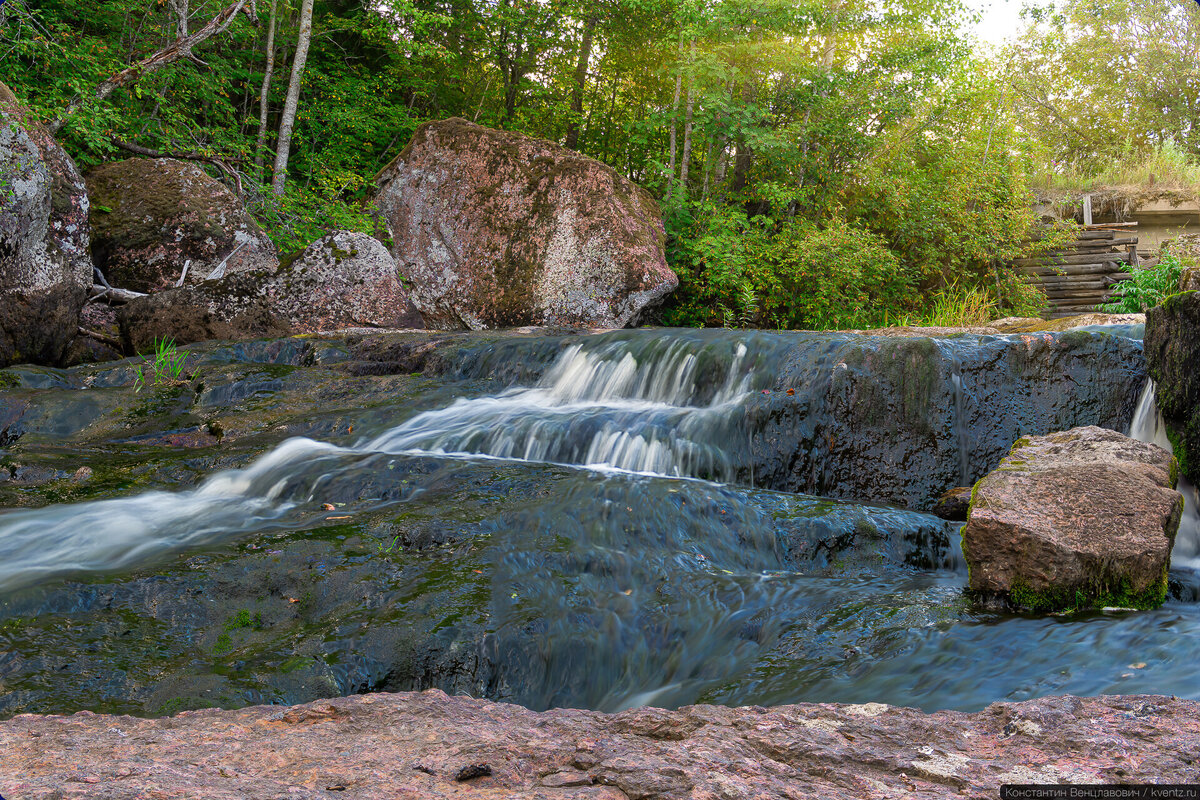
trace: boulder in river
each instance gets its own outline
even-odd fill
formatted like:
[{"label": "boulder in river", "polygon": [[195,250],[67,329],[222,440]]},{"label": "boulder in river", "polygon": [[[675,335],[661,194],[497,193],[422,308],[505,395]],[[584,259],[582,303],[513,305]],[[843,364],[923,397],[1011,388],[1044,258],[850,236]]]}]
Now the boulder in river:
[{"label": "boulder in river", "polygon": [[92,200],[90,219],[93,231],[92,247],[95,263],[115,286],[141,292],[153,292],[176,285],[187,262],[186,284],[198,284],[217,270],[224,274],[259,269],[273,269],[278,263],[275,247],[235,194],[194,163],[170,159],[132,159],[102,165],[86,175],[87,188]]},{"label": "boulder in river", "polygon": [[1200,290],[1175,294],[1149,312],[1146,326],[1145,349],[1150,377],[1156,382],[1156,402],[1166,424],[1167,433],[1183,473],[1194,482],[1200,482]]},{"label": "boulder in river", "polygon": [[5,86],[0,83],[0,366],[22,362],[52,364],[60,361],[76,332],[80,313],[93,274],[89,253],[88,198],[84,182],[72,160],[44,128],[29,119],[29,114]]},{"label": "boulder in river", "polygon": [[105,798],[163,797],[326,798],[342,792],[360,800],[475,797],[578,800],[687,800],[729,798],[973,798],[996,797],[1001,784],[1185,783],[1193,780],[1200,747],[1194,730],[1200,703],[1164,696],[1053,697],[993,705],[974,713],[945,711],[929,714],[879,703],[785,705],[772,708],[698,705],[671,711],[644,706],[612,715],[569,708],[543,712],[430,690],[417,694],[368,694],[288,707],[264,706],[228,711],[205,709],[158,720],[90,714],[67,717],[22,716],[0,724],[0,745],[9,767],[0,776],[0,792],[12,797]]},{"label": "boulder in river", "polygon": [[404,328],[425,328],[424,323],[400,277],[396,262],[383,244],[364,233],[339,230],[325,236],[308,246],[299,256],[284,264],[266,283],[265,292],[271,312],[286,321],[296,332],[309,333],[353,327]]},{"label": "boulder in river", "polygon": [[1001,598],[1020,608],[1038,611],[1112,607],[1153,608],[1165,600],[1170,553],[1183,508],[1183,498],[1175,489],[1177,465],[1170,453],[1155,445],[1136,441],[1116,432],[1092,426],[1019,440],[999,466],[975,485],[968,520],[962,531],[963,551],[969,566],[969,589],[986,599]]},{"label": "boulder in river", "polygon": [[377,178],[376,204],[389,224],[400,269],[413,286],[413,301],[431,327],[446,329],[549,325],[618,328],[635,323],[643,311],[676,287],[678,280],[664,259],[664,230],[658,206],[648,193],[606,165],[552,143],[511,132],[494,130],[456,118],[420,125],[408,146]]},{"label": "boulder in river", "polygon": [[130,302],[118,313],[123,339],[131,349],[140,352],[152,346],[156,338],[173,338],[178,345],[208,339],[239,339],[294,333],[311,333],[353,327],[420,328],[424,325],[399,277],[394,259],[380,242],[362,233],[337,230],[318,240],[273,272],[260,270],[243,272],[189,286],[166,290]]}]

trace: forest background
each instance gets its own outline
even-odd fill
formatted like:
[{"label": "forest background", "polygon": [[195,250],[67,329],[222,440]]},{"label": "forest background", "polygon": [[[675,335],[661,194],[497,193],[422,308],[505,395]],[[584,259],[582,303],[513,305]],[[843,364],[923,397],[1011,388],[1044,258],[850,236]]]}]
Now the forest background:
[{"label": "forest background", "polygon": [[[375,230],[366,199],[375,174],[398,154],[420,122],[455,116],[556,141],[612,166],[652,192],[663,206],[670,262],[681,281],[657,320],[665,324],[844,329],[906,323],[949,324],[1036,311],[1045,301],[1006,268],[1012,259],[1055,240],[1032,241],[1035,191],[1080,191],[1095,183],[1155,184],[1195,192],[1200,184],[1200,9],[1193,0],[1063,0],[1056,6],[1026,6],[1021,37],[996,52],[969,37],[970,12],[956,0],[256,0],[0,0],[0,80],[52,127],[82,169],[135,154],[187,154],[239,192],[283,253],[296,250],[331,228]],[[114,82],[112,76],[188,36],[205,38],[187,51]]]}]

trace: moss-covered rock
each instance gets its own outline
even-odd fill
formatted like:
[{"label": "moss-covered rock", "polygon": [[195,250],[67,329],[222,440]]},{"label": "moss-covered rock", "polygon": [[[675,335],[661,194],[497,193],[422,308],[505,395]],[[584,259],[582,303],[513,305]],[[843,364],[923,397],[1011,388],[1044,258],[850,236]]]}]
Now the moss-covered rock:
[{"label": "moss-covered rock", "polygon": [[89,254],[88,199],[84,182],[73,162],[46,130],[34,122],[8,89],[0,83],[0,366],[16,363],[56,364],[60,362],[78,327],[79,315],[91,283],[92,263]]},{"label": "moss-covered rock", "polygon": [[189,285],[201,282],[224,263],[223,275],[258,269],[273,269],[278,263],[274,246],[243,206],[238,197],[195,164],[171,159],[131,159],[102,165],[85,176],[92,201],[90,219],[93,231],[93,254],[97,265],[114,285],[145,293],[173,286],[183,272],[185,262],[190,262],[185,280]]},{"label": "moss-covered rock", "polygon": [[646,307],[658,301],[678,284],[664,258],[665,235],[658,206],[649,194],[607,166],[552,143],[509,132],[492,130],[458,118],[421,125],[404,151],[378,175],[375,201],[391,228],[398,265],[411,284],[413,301],[431,327],[480,329],[538,324],[620,328],[635,321]]},{"label": "moss-covered rock", "polygon": [[1000,465],[974,487],[967,523],[962,530],[963,551],[969,565],[969,590],[985,599],[999,599],[1024,610],[1039,612],[1110,607],[1155,608],[1165,600],[1170,555],[1184,500],[1173,486],[1174,458],[1161,448],[1097,427],[1085,427],[1046,436],[1022,438]]},{"label": "moss-covered rock", "polygon": [[1194,481],[1200,480],[1200,292],[1192,291],[1173,295],[1148,313],[1145,340],[1149,375],[1157,384],[1156,401],[1165,423],[1182,472]]}]

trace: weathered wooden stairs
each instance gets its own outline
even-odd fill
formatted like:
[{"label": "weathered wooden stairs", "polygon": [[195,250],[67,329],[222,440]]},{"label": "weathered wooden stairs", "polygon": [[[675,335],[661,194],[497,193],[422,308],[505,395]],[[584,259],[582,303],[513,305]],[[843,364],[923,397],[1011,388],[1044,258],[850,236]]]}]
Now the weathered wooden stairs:
[{"label": "weathered wooden stairs", "polygon": [[1014,261],[1014,268],[1031,283],[1043,288],[1049,304],[1042,311],[1042,317],[1053,318],[1095,311],[1098,305],[1111,301],[1115,287],[1132,276],[1122,269],[1126,264],[1138,265],[1136,222],[1081,225],[1078,237],[1071,245],[1033,257]]}]

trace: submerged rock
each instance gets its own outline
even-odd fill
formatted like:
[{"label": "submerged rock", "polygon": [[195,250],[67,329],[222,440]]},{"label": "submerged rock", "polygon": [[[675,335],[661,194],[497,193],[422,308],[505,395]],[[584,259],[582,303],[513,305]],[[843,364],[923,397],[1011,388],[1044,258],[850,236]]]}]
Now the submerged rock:
[{"label": "submerged rock", "polygon": [[1189,291],[1172,296],[1149,312],[1146,328],[1145,347],[1150,377],[1156,382],[1156,401],[1167,427],[1167,432],[1182,472],[1194,482],[1200,483],[1200,291]]},{"label": "submerged rock", "polygon": [[999,597],[1019,607],[1037,611],[1110,607],[1153,608],[1165,600],[1170,553],[1183,506],[1183,496],[1174,490],[1177,466],[1170,454],[1155,445],[1136,441],[1116,432],[1086,426],[1057,434],[1021,439],[998,467],[976,484],[962,541],[970,571],[969,590],[986,598]]},{"label": "submerged rock", "polygon": [[0,745],[8,767],[0,777],[0,792],[11,797],[134,798],[177,796],[266,800],[270,798],[326,798],[340,791],[359,799],[491,797],[591,800],[730,798],[826,798],[836,800],[913,797],[993,798],[1002,784],[1186,783],[1194,780],[1200,745],[1195,728],[1200,703],[1161,696],[1052,697],[1016,703],[996,703],[977,713],[939,712],[931,714],[874,703],[855,705],[816,704],[739,708],[697,705],[673,711],[645,707],[613,714],[566,709],[541,712],[431,690],[418,694],[378,694],[347,697],[291,707],[261,706],[234,711],[201,710],[158,721],[90,714],[62,717],[21,716],[0,724]]},{"label": "submerged rock", "polygon": [[72,160],[45,129],[29,119],[29,115],[4,84],[0,84],[0,366],[16,363],[54,364],[60,362],[77,331],[79,318],[92,278],[92,263],[89,254],[88,198],[84,182]]},{"label": "submerged rock", "polygon": [[678,280],[663,257],[664,231],[658,206],[649,194],[607,166],[554,144],[515,133],[490,129],[457,118],[421,125],[404,151],[380,173],[375,201],[391,228],[398,266],[413,286],[413,301],[431,327],[476,329],[530,325],[565,325],[618,328],[634,323],[645,309],[676,287]]},{"label": "submerged rock", "polygon": [[972,491],[972,487],[956,487],[943,494],[932,509],[932,513],[940,518],[952,521],[966,521],[968,514]]},{"label": "submerged rock", "polygon": [[223,275],[257,269],[273,269],[278,263],[275,247],[235,195],[196,164],[170,159],[132,159],[102,165],[86,175],[87,188],[92,200],[90,218],[93,230],[93,254],[96,264],[114,286],[141,292],[152,292],[176,285],[188,261],[185,284],[198,284],[220,268]]},{"label": "submerged rock", "polygon": [[119,314],[122,335],[130,348],[141,353],[158,338],[173,338],[178,345],[209,339],[237,339],[327,331],[350,327],[417,328],[425,327],[399,278],[394,260],[383,245],[365,234],[337,230],[315,242],[276,271],[248,271],[176,289],[171,289],[129,302]]}]

